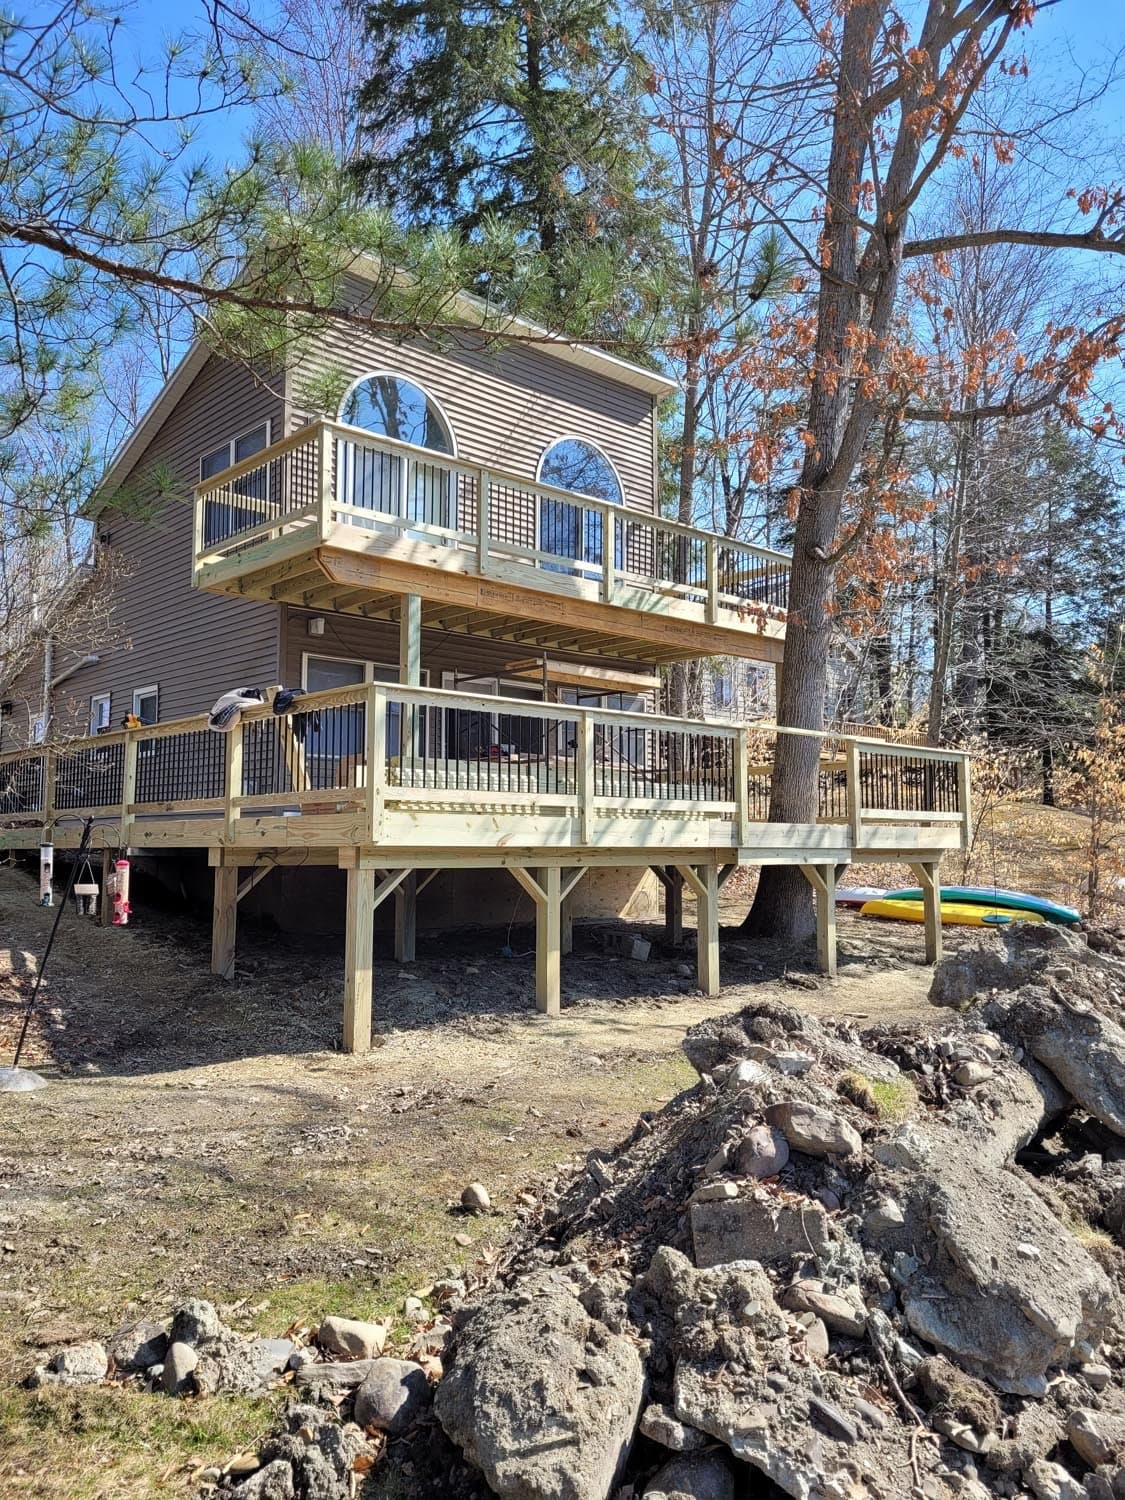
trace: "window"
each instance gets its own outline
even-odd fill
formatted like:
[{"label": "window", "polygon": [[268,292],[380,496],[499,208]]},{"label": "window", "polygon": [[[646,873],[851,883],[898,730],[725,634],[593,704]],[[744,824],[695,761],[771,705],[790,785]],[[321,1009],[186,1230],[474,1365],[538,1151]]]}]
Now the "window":
[{"label": "window", "polygon": [[[209,545],[221,541],[268,518],[269,486],[269,467],[263,466],[233,481],[229,488],[224,487],[223,498],[209,499],[206,504],[204,523],[204,544]],[[270,422],[266,421],[215,448],[199,459],[199,476],[201,482],[214,477],[230,467],[268,448],[270,443]],[[228,493],[245,497],[248,503],[244,506],[229,503]]]},{"label": "window", "polygon": [[[398,667],[359,659],[341,658],[302,653],[302,685],[308,693],[373,682],[397,683],[399,675]],[[350,716],[350,726],[343,735],[348,753],[362,754],[364,750],[362,707],[357,706],[334,711],[339,716]],[[390,755],[399,754],[401,706],[393,701],[389,706],[387,726],[387,744]],[[416,731],[420,739],[424,735],[425,714],[419,713]],[[315,750],[315,730],[306,732],[306,751],[312,745]],[[429,678],[425,671],[422,675],[423,685]]]},{"label": "window", "polygon": [[90,734],[97,734],[105,732],[110,726],[111,698],[109,693],[92,696],[90,704]]},{"label": "window", "polygon": [[[623,504],[624,497],[621,482],[609,458],[590,441],[574,437],[565,437],[551,443],[540,460],[538,478],[541,483],[618,505]],[[539,507],[539,550],[599,565],[602,559],[603,518],[600,513],[565,501],[543,498]],[[620,533],[615,541],[615,554],[620,565],[622,549]]]},{"label": "window", "polygon": [[[446,709],[442,728],[445,753],[453,758],[474,759],[491,755],[540,754],[544,747],[544,720],[515,714],[493,713],[461,709]],[[442,681],[443,688],[463,690],[481,696],[498,696],[542,702],[542,689],[526,683],[468,676],[445,672]]]},{"label": "window", "polygon": [[[595,732],[595,752],[597,757],[612,764],[627,763],[637,767],[648,765],[651,758],[650,732],[633,726],[597,725]],[[622,711],[637,714],[648,714],[652,709],[650,694],[603,693],[566,687],[559,693],[560,701],[583,707]]]},{"label": "window", "polygon": [[157,684],[146,687],[135,689],[132,696],[132,713],[141,720],[142,724],[150,725],[158,723],[159,717],[159,690]]},{"label": "window", "polygon": [[[449,471],[442,465],[412,461],[409,482],[403,494],[402,455],[364,447],[341,439],[337,464],[342,501],[359,507],[443,527],[452,526],[453,488]],[[457,453],[452,430],[437,402],[412,380],[385,371],[365,376],[351,389],[341,405],[340,420],[375,434],[452,457]]]}]

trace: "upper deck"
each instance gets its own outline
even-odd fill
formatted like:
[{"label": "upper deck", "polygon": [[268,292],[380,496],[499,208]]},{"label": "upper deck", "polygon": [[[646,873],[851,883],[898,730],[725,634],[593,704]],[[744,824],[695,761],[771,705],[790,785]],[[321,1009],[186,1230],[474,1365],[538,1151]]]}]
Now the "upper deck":
[{"label": "upper deck", "polygon": [[784,642],[789,566],[787,555],[380,436],[336,422],[321,419],[199,484],[194,497],[193,584],[201,589],[387,620],[398,619],[403,595],[420,596],[423,627],[539,647],[660,663],[718,653],[779,663]]}]

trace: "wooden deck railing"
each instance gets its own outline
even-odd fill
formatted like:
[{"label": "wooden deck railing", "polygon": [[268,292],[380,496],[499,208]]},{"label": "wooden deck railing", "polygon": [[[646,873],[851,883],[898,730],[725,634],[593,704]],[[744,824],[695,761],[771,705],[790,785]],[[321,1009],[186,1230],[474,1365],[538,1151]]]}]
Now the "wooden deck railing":
[{"label": "wooden deck railing", "polygon": [[345,526],[386,542],[402,539],[434,542],[468,553],[478,574],[528,570],[542,589],[554,575],[595,582],[600,600],[644,609],[646,598],[678,598],[698,605],[707,622],[750,626],[782,616],[788,601],[789,556],[491,468],[465,462],[329,420],[319,420],[204,482],[195,489],[194,580],[200,585],[253,547],[306,532],[310,548],[328,540],[335,527]]},{"label": "wooden deck railing", "polygon": [[0,847],[28,841],[17,836],[93,818],[115,826],[113,842],[123,846],[176,818],[178,844],[236,843],[254,818],[297,819],[347,817],[339,842],[373,844],[396,839],[442,847],[450,814],[487,813],[504,842],[519,843],[524,818],[557,815],[572,820],[567,842],[596,847],[612,823],[616,841],[633,818],[635,843],[643,843],[650,820],[723,821],[732,845],[747,846],[768,818],[774,745],[779,734],[819,740],[817,821],[846,829],[849,842],[882,825],[955,825],[963,842],[970,833],[966,755],[797,730],[669,718],[388,684],[372,684],[305,695],[292,713],[277,716],[266,706],[248,711],[228,735],[210,731],[203,716],[0,755]]}]

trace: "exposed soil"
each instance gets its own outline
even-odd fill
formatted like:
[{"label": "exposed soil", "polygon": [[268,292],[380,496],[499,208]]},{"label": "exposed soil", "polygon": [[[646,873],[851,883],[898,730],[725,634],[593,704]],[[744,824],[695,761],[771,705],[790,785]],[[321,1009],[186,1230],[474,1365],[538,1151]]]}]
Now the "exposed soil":
[{"label": "exposed soil", "polygon": [[[396,1310],[408,1289],[504,1241],[516,1193],[571,1157],[624,1136],[640,1110],[657,1107],[693,1080],[678,1045],[686,1029],[700,1020],[772,996],[819,1014],[917,1027],[928,1015],[921,929],[841,917],[841,977],[833,984],[812,975],[810,953],[791,954],[723,932],[723,996],[708,1002],[681,970],[692,954],[663,952],[654,926],[654,958],[645,964],[605,957],[596,926],[577,926],[575,955],[564,960],[563,1015],[550,1021],[534,1012],[531,929],[419,938],[420,961],[406,970],[384,957],[376,962],[376,1048],[364,1058],[339,1053],[342,943],[303,943],[243,924],[236,978],[227,984],[208,974],[208,926],[194,917],[140,909],[130,929],[104,929],[66,912],[24,1059],[52,1082],[35,1095],[0,1095],[0,1493],[68,1497],[183,1493],[193,1468],[263,1430],[261,1402],[167,1403],[105,1390],[27,1393],[17,1388],[43,1347],[168,1309],[186,1294],[214,1298],[237,1324],[278,1335],[295,1319],[337,1310],[357,1317]],[[7,1062],[53,914],[38,907],[36,884],[22,868],[0,868],[0,1060]],[[449,1209],[471,1178],[487,1183],[497,1212],[472,1224],[472,1247],[454,1241],[466,1224]],[[740,921],[746,898],[731,891],[724,920]]]}]

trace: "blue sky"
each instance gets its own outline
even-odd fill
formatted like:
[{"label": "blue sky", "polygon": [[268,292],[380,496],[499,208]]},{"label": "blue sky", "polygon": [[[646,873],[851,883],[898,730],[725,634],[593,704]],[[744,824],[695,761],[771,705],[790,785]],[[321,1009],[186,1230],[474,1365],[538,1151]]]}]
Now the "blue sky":
[{"label": "blue sky", "polygon": [[[1125,3],[1107,3],[1103,0],[1060,0],[1040,11],[1022,43],[1032,63],[1033,79],[1060,83],[1080,77],[1086,71],[1100,73],[1112,64],[1117,53],[1125,53]],[[137,4],[121,7],[122,37],[129,52],[148,61],[159,60],[163,39],[181,29],[201,26],[205,12],[197,0],[176,8],[144,0]],[[241,141],[252,126],[250,110],[232,111],[228,117],[201,122],[197,137],[200,146],[220,160],[237,158]],[[1108,141],[1121,138],[1121,123],[1125,116],[1125,64],[1115,86],[1089,113]],[[277,14],[273,0],[250,0],[254,18],[268,27]],[[326,14],[330,16],[332,0],[323,0]],[[1125,176],[1125,160],[1119,170]]]}]

